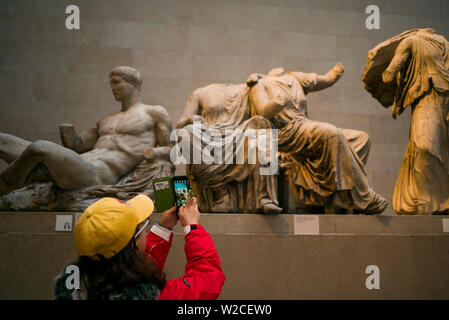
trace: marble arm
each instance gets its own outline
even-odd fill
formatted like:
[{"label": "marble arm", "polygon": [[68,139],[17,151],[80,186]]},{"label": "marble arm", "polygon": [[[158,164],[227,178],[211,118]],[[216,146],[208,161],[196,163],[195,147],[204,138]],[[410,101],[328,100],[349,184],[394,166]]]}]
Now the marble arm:
[{"label": "marble arm", "polygon": [[401,42],[396,49],[394,56],[389,65],[386,69],[382,74],[382,78],[383,82],[388,83],[394,80],[397,74],[403,67],[411,53],[411,45],[412,37],[405,39]]},{"label": "marble arm", "polygon": [[163,159],[164,160],[170,161],[170,152],[172,144],[170,140],[170,136],[172,127],[171,120],[167,112],[163,107],[159,106],[155,106],[154,108],[150,109],[149,114],[152,116],[156,123],[155,130],[156,146],[145,149],[143,153],[145,158],[149,160]]},{"label": "marble arm", "polygon": [[169,146],[162,146],[164,147],[159,147],[149,148],[145,150],[144,151],[144,157],[149,160],[161,159],[163,160],[170,161],[170,155],[171,147]]},{"label": "marble arm", "polygon": [[190,95],[186,103],[186,105],[182,115],[176,126],[177,130],[178,129],[182,128],[190,124],[193,124],[193,122],[198,121],[204,122],[203,118],[200,114],[200,93],[198,89],[197,89]]},{"label": "marble arm", "polygon": [[[344,72],[344,69],[341,63],[337,63],[332,69],[328,71],[325,75],[311,74],[307,75],[311,78],[314,78],[314,81],[310,81],[308,86],[305,88],[307,92],[318,91],[325,89],[331,86],[337,82],[342,76]],[[310,75],[314,75],[314,77],[310,77]]]},{"label": "marble arm", "polygon": [[204,118],[202,116],[195,114],[191,116],[192,117],[182,119],[177,123],[176,128],[179,129],[184,127],[188,125],[198,121],[203,122],[205,122]]},{"label": "marble arm", "polygon": [[[403,68],[411,53],[411,48],[413,36],[409,38],[405,39],[397,46],[395,53],[389,65],[386,69],[382,74],[382,81],[385,83],[390,83],[396,79],[398,74]],[[392,115],[395,120],[397,116],[401,111],[399,110],[401,109],[398,105],[394,104],[392,111]],[[400,80],[398,78],[398,86]]]},{"label": "marble arm", "polygon": [[63,123],[59,127],[60,135],[63,146],[72,150],[78,153],[82,153],[91,150],[94,146],[98,139],[98,135],[97,126],[90,128],[78,136],[72,124]]}]

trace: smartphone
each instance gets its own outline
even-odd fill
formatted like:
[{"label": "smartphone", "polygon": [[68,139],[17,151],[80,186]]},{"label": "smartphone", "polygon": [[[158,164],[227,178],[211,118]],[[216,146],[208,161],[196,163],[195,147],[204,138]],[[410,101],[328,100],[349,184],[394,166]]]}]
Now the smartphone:
[{"label": "smartphone", "polygon": [[189,194],[191,191],[189,180],[187,176],[176,176],[172,178],[173,184],[174,194],[176,205],[178,208],[185,205],[189,197]]}]

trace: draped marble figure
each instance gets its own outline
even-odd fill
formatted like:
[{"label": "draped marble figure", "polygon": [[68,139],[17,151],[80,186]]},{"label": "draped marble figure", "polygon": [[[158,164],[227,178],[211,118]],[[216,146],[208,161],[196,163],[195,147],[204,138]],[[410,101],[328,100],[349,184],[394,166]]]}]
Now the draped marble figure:
[{"label": "draped marble figure", "polygon": [[393,195],[393,208],[399,214],[417,214],[448,213],[449,209],[449,129],[448,125],[449,115],[449,43],[443,36],[436,34],[433,29],[413,29],[404,32],[381,43],[369,52],[362,79],[365,88],[386,108],[392,106],[392,114],[394,119],[407,108],[411,107],[411,121],[409,137],[409,141],[396,183]]},{"label": "draped marble figure", "polygon": [[[277,192],[277,181],[275,175],[259,175],[261,163],[249,164],[247,152],[241,164],[236,162],[236,150],[244,148],[245,140],[238,141],[237,135],[250,129],[271,129],[271,124],[267,119],[260,116],[252,116],[249,101],[249,89],[246,84],[212,84],[195,90],[189,97],[182,115],[177,125],[177,129],[183,128],[190,135],[191,149],[197,148],[196,152],[201,152],[205,147],[202,141],[199,146],[194,144],[194,135],[200,135],[211,129],[217,130],[223,138],[223,145],[235,145],[232,156],[234,160],[232,164],[223,163],[219,164],[191,163],[187,165],[187,170],[190,176],[192,186],[199,200],[201,212],[237,212],[252,213],[256,212],[271,213],[279,213],[283,210],[278,207]],[[199,134],[192,128],[195,122],[201,122],[201,129]],[[233,132],[230,136],[226,134],[226,130]],[[201,137],[196,137],[201,141]]]},{"label": "draped marble figure", "polygon": [[369,137],[366,133],[358,130],[341,129],[330,124],[308,119],[306,94],[324,89],[334,84],[342,75],[344,70],[341,64],[337,65],[325,75],[319,75],[315,73],[291,72],[285,72],[283,68],[272,69],[267,75],[254,74],[249,77],[247,83],[250,88],[250,101],[254,114],[261,115],[272,122],[279,131],[278,148],[287,167],[286,175],[295,194],[305,205],[332,205],[347,209],[354,209],[367,214],[374,214],[381,213],[387,206],[385,199],[374,191],[370,185],[366,176],[365,167],[370,147]]},{"label": "draped marble figure", "polygon": [[[227,84],[214,84],[195,90],[190,96],[177,127],[187,129],[191,138],[194,134],[193,125],[194,121],[201,121],[203,131],[210,127],[219,130],[224,138],[224,130],[238,128],[244,131],[252,128],[261,129],[279,129],[278,139],[280,160],[287,169],[286,173],[296,196],[305,205],[337,206],[348,209],[354,209],[367,213],[381,213],[388,203],[370,187],[367,179],[364,166],[367,160],[370,148],[369,136],[360,130],[340,129],[330,124],[309,120],[307,116],[307,102],[305,96],[309,92],[323,89],[330,86],[340,78],[343,73],[343,67],[339,64],[323,77],[313,73],[290,72],[286,74],[282,68],[276,68],[266,75],[253,74],[248,77],[246,84],[233,85]],[[260,175],[258,169],[260,164],[245,164],[188,164],[187,169],[203,205],[201,210],[212,212],[279,212],[277,197],[277,175]],[[225,140],[225,144],[233,143],[233,139]]]}]

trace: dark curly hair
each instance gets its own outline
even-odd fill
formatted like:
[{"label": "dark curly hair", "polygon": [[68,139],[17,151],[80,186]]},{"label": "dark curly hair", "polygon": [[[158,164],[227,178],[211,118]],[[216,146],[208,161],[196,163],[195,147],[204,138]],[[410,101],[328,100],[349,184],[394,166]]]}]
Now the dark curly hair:
[{"label": "dark curly hair", "polygon": [[138,251],[134,237],[133,237],[126,247],[110,259],[106,259],[102,256],[98,261],[85,256],[80,256],[78,262],[83,283],[87,291],[87,296],[88,300],[108,299],[115,295],[119,295],[124,290],[131,287],[136,287],[140,285],[145,284],[156,288],[160,291],[165,287],[166,283],[165,275],[156,263],[150,258],[143,253]]}]

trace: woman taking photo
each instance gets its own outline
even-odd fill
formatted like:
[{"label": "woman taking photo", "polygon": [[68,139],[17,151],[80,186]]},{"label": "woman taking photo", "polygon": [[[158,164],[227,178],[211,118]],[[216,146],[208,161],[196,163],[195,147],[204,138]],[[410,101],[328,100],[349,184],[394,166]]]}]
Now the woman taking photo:
[{"label": "woman taking photo", "polygon": [[[179,208],[177,217],[175,207],[162,213],[160,220],[152,228],[148,236],[145,231],[154,208],[152,200],[144,195],[139,195],[126,202],[113,198],[103,198],[93,204],[86,209],[75,226],[75,245],[79,255],[78,262],[71,264],[78,267],[80,272],[79,289],[69,289],[66,283],[70,275],[63,272],[56,280],[54,299],[83,300],[105,300],[128,299],[138,300],[217,299],[220,293],[225,279],[220,260],[210,235],[198,224],[200,216],[196,198],[190,198],[185,206]],[[185,249],[187,261],[184,277],[167,281],[163,269],[173,238],[173,229],[179,220],[184,227],[185,239]]]}]

